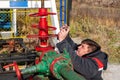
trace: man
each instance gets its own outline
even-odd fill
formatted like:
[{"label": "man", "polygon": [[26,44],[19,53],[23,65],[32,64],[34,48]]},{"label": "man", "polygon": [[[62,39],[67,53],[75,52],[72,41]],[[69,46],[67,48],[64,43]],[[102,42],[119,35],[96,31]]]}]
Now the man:
[{"label": "man", "polygon": [[69,37],[68,32],[69,34],[69,28],[66,24],[65,26],[63,26],[58,34],[58,38],[60,42],[56,45],[58,49],[60,52],[61,53],[62,53],[64,48],[65,49],[69,52],[69,56],[70,55],[74,70],[79,74],[84,76],[86,79],[87,80],[103,80],[101,76],[102,71],[103,69],[106,70],[107,66],[108,58],[107,54],[106,54],[100,50],[101,48],[95,41],[88,39],[83,40],[81,43],[81,44],[78,45],[72,41],[73,40]]}]

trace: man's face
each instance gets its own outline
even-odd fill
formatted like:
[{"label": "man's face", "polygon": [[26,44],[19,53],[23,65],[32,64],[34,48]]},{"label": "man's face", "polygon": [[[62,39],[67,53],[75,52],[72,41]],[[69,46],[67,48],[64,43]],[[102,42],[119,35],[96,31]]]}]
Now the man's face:
[{"label": "man's face", "polygon": [[76,52],[78,56],[82,56],[91,52],[92,52],[92,50],[88,44],[80,44],[82,45],[78,46],[78,50]]}]

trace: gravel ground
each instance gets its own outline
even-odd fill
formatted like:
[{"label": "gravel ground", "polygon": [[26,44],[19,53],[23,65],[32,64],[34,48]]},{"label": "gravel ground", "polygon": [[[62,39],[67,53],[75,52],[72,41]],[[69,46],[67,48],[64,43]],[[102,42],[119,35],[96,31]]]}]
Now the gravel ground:
[{"label": "gravel ground", "polygon": [[104,80],[120,80],[120,64],[108,64],[108,69],[102,73],[104,74],[102,75]]}]

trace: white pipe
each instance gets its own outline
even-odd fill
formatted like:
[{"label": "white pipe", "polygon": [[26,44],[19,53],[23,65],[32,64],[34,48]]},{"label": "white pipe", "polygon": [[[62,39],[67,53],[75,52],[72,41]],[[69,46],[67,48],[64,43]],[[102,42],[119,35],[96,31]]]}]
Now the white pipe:
[{"label": "white pipe", "polygon": [[16,16],[17,12],[16,14],[16,9],[13,9],[13,21],[12,19],[13,28],[14,36],[16,36],[17,32],[17,21]]}]

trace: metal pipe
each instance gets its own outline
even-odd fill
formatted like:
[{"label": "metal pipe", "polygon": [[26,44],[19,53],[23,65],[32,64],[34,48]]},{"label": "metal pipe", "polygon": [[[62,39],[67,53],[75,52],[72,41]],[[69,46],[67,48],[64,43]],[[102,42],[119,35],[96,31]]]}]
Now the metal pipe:
[{"label": "metal pipe", "polygon": [[62,0],[60,0],[60,27],[62,27]]},{"label": "metal pipe", "polygon": [[86,80],[83,76],[79,75],[75,72],[68,66],[63,66],[58,70],[60,71],[58,71],[60,75],[62,75],[65,80]]},{"label": "metal pipe", "polygon": [[70,25],[70,20],[71,16],[70,18],[70,13],[72,9],[72,1],[74,0],[67,0],[67,15],[66,13],[67,17],[66,15],[67,19],[66,18],[67,22],[67,25]]},{"label": "metal pipe", "polygon": [[26,62],[24,61],[29,62],[35,61],[35,59],[19,59],[17,60],[12,60],[0,61],[0,65],[2,63],[12,63],[13,61],[20,62]]},{"label": "metal pipe", "polygon": [[47,67],[45,62],[42,62],[38,64],[30,67],[22,70],[21,73],[22,74],[34,74],[35,73],[46,74],[48,70],[48,67]]},{"label": "metal pipe", "polygon": [[66,7],[67,2],[66,1],[68,0],[64,0],[64,23],[65,25],[67,21],[66,18],[66,13],[67,5]]},{"label": "metal pipe", "polygon": [[41,0],[41,8],[44,8],[44,0]]}]

